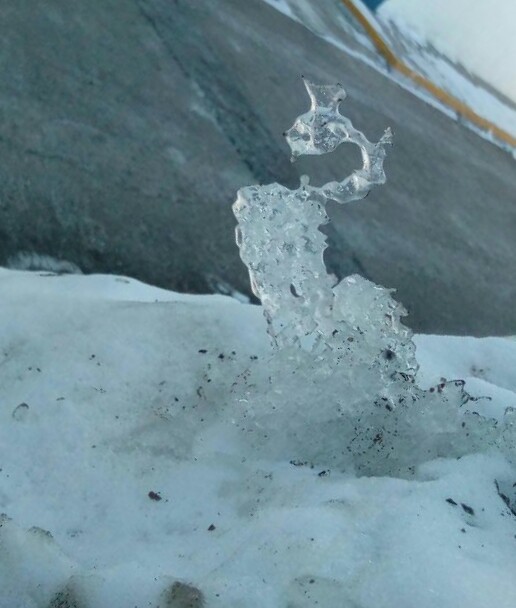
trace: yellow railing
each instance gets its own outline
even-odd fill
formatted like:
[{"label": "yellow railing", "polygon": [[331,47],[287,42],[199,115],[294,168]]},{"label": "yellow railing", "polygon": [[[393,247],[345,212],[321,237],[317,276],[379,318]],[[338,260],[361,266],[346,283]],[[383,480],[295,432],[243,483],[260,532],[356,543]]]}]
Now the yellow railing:
[{"label": "yellow railing", "polygon": [[512,135],[478,114],[467,105],[413,70],[397,57],[387,42],[352,0],[342,0],[343,3],[368,35],[379,52],[391,67],[410,79],[430,93],[441,102],[458,112],[467,120],[484,130],[491,133],[497,138],[502,141],[516,147],[516,137]]}]

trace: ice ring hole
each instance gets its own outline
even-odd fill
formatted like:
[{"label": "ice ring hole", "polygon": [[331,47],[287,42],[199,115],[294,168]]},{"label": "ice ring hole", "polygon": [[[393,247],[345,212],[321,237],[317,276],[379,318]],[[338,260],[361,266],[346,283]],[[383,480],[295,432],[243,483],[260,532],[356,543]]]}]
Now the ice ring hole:
[{"label": "ice ring hole", "polygon": [[363,167],[363,161],[361,151],[359,146],[350,142],[346,142],[338,146],[332,153],[321,155],[313,155],[301,156],[296,159],[295,167],[299,175],[307,174],[310,178],[310,185],[314,187],[320,187],[332,181],[342,181],[355,170]]}]

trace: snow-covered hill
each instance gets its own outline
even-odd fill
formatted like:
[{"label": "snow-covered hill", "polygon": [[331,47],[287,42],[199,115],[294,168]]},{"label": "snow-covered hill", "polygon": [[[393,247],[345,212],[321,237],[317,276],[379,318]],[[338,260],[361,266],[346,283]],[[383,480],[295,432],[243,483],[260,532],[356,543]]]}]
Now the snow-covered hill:
[{"label": "snow-covered hill", "polygon": [[516,5],[513,0],[432,0],[387,0],[379,6],[378,13],[381,18],[395,23],[407,35],[418,41],[421,45],[430,44],[450,61],[462,66],[471,74],[483,80],[516,104],[516,74],[514,64],[516,49],[515,27],[516,21]]},{"label": "snow-covered hill", "polygon": [[[228,398],[218,380],[235,378],[252,358],[265,356],[269,348],[260,309],[222,296],[184,296],[114,276],[65,276],[0,270],[0,513],[0,607],[5,608],[55,608],[60,605],[97,608],[162,607],[258,608],[269,607],[454,608],[458,606],[512,608],[516,605],[516,518],[512,513],[516,472],[502,456],[494,452],[424,463],[410,479],[367,477],[297,462],[246,459],[229,435],[213,436]],[[417,336],[420,382],[426,386],[440,382],[441,377],[466,379],[469,392],[492,399],[476,402],[482,412],[498,417],[507,406],[516,406],[516,340]]]},{"label": "snow-covered hill", "polygon": [[483,0],[472,2],[461,0],[428,2],[424,0],[387,0],[378,7],[377,16],[398,54],[409,66],[464,103],[477,113],[511,134],[516,136],[516,83],[513,59],[515,52],[514,24],[516,19],[516,5],[510,0],[498,0],[494,2]]}]

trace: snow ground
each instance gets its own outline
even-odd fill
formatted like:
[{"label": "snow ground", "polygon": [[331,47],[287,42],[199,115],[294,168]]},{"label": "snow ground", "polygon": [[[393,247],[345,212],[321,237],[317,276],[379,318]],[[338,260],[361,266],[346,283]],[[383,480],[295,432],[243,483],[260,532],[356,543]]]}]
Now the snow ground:
[{"label": "snow ground", "polygon": [[[463,0],[425,2],[420,0],[388,0],[378,8],[378,17],[390,36],[400,46],[399,53],[404,61],[418,72],[463,102],[476,112],[516,136],[516,87],[512,62],[514,55],[514,24],[516,17],[516,6],[509,0],[499,0],[493,3],[483,0],[473,3]],[[507,98],[495,95],[484,83]]]},{"label": "snow ground", "polygon": [[[279,461],[251,461],[242,457],[227,437],[202,441],[216,424],[226,397],[210,379],[239,374],[251,357],[261,357],[269,350],[260,309],[223,296],[188,296],[157,289],[123,277],[54,275],[1,269],[0,274],[0,344],[0,513],[0,607],[9,608],[93,607],[97,608],[200,607],[202,594],[208,607],[260,608],[266,607],[445,608],[455,606],[513,608],[516,604],[516,519],[497,492],[497,487],[512,501],[516,472],[498,453],[476,454],[457,460],[442,459],[422,465],[412,479],[356,477],[351,471],[326,471]],[[439,383],[441,376],[465,378],[471,393],[491,397],[485,408],[495,415],[516,401],[516,340],[417,336],[422,384]]]}]

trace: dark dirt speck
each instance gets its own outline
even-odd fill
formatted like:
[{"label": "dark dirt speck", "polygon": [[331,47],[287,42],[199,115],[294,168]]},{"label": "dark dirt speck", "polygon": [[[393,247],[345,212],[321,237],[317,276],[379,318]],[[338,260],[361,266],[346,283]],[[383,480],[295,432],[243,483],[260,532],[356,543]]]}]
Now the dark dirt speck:
[{"label": "dark dirt speck", "polygon": [[464,511],[470,515],[474,515],[475,513],[473,508],[463,503],[461,503],[461,507],[462,507]]}]

